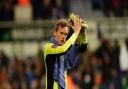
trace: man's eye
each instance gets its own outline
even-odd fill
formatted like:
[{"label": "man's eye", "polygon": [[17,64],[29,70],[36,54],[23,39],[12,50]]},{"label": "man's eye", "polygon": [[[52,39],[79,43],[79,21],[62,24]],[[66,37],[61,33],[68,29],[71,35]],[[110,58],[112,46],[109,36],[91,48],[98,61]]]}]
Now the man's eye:
[{"label": "man's eye", "polygon": [[62,31],[61,34],[63,34]]},{"label": "man's eye", "polygon": [[64,34],[67,35],[67,33]]}]

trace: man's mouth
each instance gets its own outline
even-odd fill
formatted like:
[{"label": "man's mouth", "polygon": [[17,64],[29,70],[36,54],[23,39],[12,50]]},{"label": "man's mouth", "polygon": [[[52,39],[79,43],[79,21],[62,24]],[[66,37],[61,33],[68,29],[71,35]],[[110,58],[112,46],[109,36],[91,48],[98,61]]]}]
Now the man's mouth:
[{"label": "man's mouth", "polygon": [[61,40],[61,43],[64,43],[64,40]]}]

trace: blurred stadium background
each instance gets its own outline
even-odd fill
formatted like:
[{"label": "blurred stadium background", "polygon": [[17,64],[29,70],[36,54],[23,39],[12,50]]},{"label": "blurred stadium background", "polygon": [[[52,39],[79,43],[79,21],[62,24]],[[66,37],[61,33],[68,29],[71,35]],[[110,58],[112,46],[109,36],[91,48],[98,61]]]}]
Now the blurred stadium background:
[{"label": "blurred stadium background", "polygon": [[128,1],[126,0],[0,0],[0,89],[44,89],[45,83],[45,71],[43,59],[43,46],[48,39],[52,36],[51,32],[55,22],[61,18],[68,18],[69,13],[74,12],[87,21],[89,28],[87,31],[88,43],[88,48],[85,53],[81,54],[76,66],[71,70],[69,70],[68,75],[68,89],[128,89]]}]

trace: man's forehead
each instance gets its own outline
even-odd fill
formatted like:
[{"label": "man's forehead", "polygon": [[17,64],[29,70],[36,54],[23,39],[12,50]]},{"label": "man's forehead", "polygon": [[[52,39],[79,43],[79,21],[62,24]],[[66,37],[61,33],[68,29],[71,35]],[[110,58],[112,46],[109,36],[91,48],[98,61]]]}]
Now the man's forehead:
[{"label": "man's forehead", "polygon": [[69,30],[67,26],[65,27],[60,27],[59,26],[58,31],[68,31]]}]

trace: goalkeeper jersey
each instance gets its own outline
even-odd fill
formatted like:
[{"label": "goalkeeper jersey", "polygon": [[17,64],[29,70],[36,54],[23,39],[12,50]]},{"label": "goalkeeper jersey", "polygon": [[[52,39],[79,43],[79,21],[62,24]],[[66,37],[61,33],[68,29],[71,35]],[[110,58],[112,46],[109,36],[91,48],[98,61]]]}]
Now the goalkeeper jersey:
[{"label": "goalkeeper jersey", "polygon": [[66,71],[74,66],[77,60],[79,54],[81,50],[85,49],[86,50],[87,45],[86,43],[79,45],[78,46],[75,42],[77,38],[77,37],[74,33],[65,43],[65,44],[61,46],[55,39],[54,37],[52,38],[51,38],[50,42],[47,43],[44,48],[44,59],[46,67],[46,89],[67,89],[66,78]]}]

